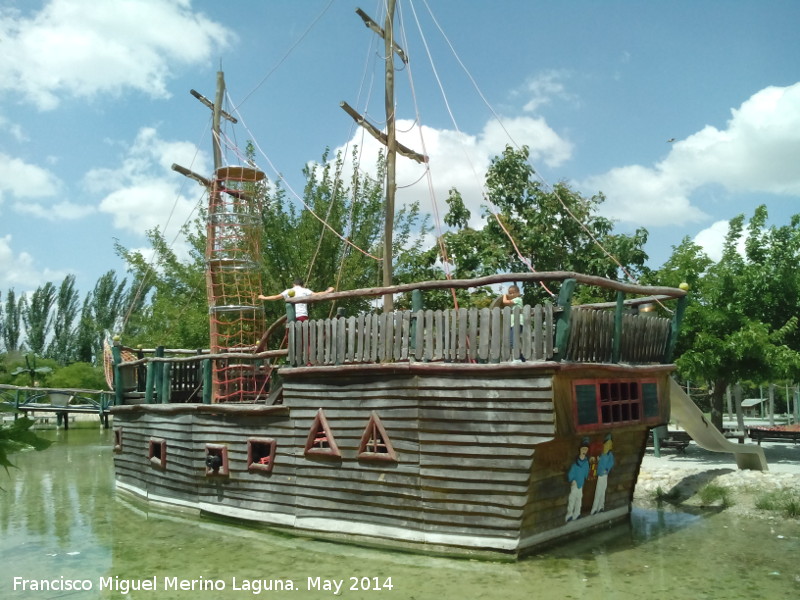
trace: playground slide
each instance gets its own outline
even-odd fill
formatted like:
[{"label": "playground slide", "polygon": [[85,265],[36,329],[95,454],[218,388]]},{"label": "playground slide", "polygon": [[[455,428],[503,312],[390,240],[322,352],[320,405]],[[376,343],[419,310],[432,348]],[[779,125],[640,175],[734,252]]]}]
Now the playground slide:
[{"label": "playground slide", "polygon": [[766,471],[768,467],[763,448],[757,445],[734,443],[725,438],[723,434],[707,420],[701,411],[675,380],[671,378],[670,383],[671,419],[680,425],[700,447],[710,451],[733,453],[739,469],[746,469]]}]

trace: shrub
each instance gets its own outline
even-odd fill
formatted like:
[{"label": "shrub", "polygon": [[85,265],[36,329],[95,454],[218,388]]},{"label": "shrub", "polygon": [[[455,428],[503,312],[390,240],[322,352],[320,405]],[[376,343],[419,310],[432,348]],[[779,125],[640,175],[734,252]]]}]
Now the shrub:
[{"label": "shrub", "polygon": [[716,484],[710,483],[703,487],[699,492],[700,499],[703,505],[711,505],[717,502],[724,508],[726,508],[732,505],[732,501],[730,497],[730,493],[728,489]]},{"label": "shrub", "polygon": [[797,492],[789,490],[777,490],[760,494],[756,499],[755,504],[756,509],[781,512],[790,517],[800,517],[800,496]]}]

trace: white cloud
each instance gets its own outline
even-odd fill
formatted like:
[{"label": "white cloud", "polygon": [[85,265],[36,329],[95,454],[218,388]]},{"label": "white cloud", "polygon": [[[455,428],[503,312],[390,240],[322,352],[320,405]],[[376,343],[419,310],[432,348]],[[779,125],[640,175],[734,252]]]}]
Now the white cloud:
[{"label": "white cloud", "polygon": [[206,165],[205,157],[191,144],[182,142],[169,142],[161,139],[154,128],[143,128],[117,169],[97,169],[86,174],[85,183],[92,192],[105,194],[99,205],[99,211],[111,215],[114,227],[141,235],[157,226],[165,234],[174,236],[177,231],[193,214],[197,206],[197,200],[187,198],[183,193],[183,188],[194,190],[197,184],[171,171],[171,163],[176,162],[201,173],[206,173],[210,170]]},{"label": "white cloud", "polygon": [[703,219],[705,213],[691,202],[693,192],[703,186],[711,184],[719,185],[731,193],[769,193],[790,196],[800,196],[800,170],[796,167],[800,153],[800,83],[785,87],[769,87],[759,91],[732,112],[732,116],[723,131],[709,125],[685,139],[674,143],[668,156],[652,167],[634,165],[617,168],[603,174],[589,178],[579,184],[586,192],[603,191],[608,199],[605,210],[611,218],[646,225],[681,225]]},{"label": "white cloud", "polygon": [[0,236],[0,289],[4,290],[15,287],[18,295],[32,290],[48,281],[57,281],[63,279],[68,273],[46,269],[42,269],[37,266],[32,256],[26,252],[15,252],[12,245],[13,239],[11,235]]},{"label": "white cloud", "polygon": [[[505,121],[502,126],[496,121],[488,122],[477,136],[451,130],[438,130],[425,126],[421,127],[407,120],[397,120],[398,141],[420,153],[427,152],[431,173],[431,184],[438,212],[443,215],[447,208],[445,201],[451,188],[457,188],[472,213],[472,225],[479,226],[481,222],[481,205],[486,204],[483,194],[484,177],[492,158],[500,155],[509,143],[509,135],[519,146],[528,145],[531,150],[531,161],[556,166],[571,158],[572,145],[549,127],[542,118],[519,117]],[[435,212],[431,206],[431,196],[424,166],[400,155],[397,160],[397,206],[417,200],[424,212]],[[374,175],[377,155],[382,146],[370,136],[357,132],[349,145],[357,144],[362,148],[361,170]]]},{"label": "white cloud", "polygon": [[549,104],[555,100],[566,101],[577,105],[578,99],[576,95],[568,92],[563,81],[569,78],[569,74],[563,70],[549,70],[527,80],[522,89],[516,91],[514,95],[521,95],[530,97],[522,108],[526,112],[538,112],[541,107]]},{"label": "white cloud", "polygon": [[92,97],[98,93],[120,93],[123,89],[132,88],[155,97],[168,97],[167,82],[171,75],[170,66],[205,63],[233,38],[233,33],[199,13],[192,12],[189,0],[51,0],[42,9],[29,17],[24,17],[21,12],[8,10],[0,20],[0,37],[3,41],[4,57],[0,64],[0,90],[23,95],[43,110],[55,109],[62,97]]},{"label": "white cloud", "polygon": [[13,139],[18,142],[26,142],[30,139],[22,127],[22,126],[16,123],[12,123],[0,113],[0,130],[4,130],[8,131]]},{"label": "white cloud", "polygon": [[32,203],[28,201],[26,202],[18,202],[14,204],[14,208],[18,213],[27,214],[50,221],[60,221],[75,220],[83,218],[97,211],[93,206],[85,205],[79,205],[68,201],[60,202],[50,205],[44,205],[40,203]]},{"label": "white cloud", "polygon": [[51,197],[57,194],[61,184],[56,176],[47,170],[19,159],[0,153],[0,205],[6,196],[10,195],[20,200],[25,199]]},{"label": "white cloud", "polygon": [[[718,262],[722,257],[724,245],[729,229],[729,221],[725,220],[721,220],[715,222],[709,227],[699,232],[694,239],[694,243],[701,247],[712,260]],[[748,230],[745,228],[737,242],[736,249],[741,256],[745,256],[745,247],[749,234]]]},{"label": "white cloud", "polygon": [[702,248],[711,259],[717,262],[721,259],[725,239],[728,232],[728,221],[724,220],[720,220],[715,222],[709,227],[699,232],[695,237],[693,241]]}]

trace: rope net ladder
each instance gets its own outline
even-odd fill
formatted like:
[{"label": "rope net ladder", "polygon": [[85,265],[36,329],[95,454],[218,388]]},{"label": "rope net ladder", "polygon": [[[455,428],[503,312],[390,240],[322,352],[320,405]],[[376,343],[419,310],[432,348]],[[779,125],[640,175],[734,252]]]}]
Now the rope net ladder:
[{"label": "rope net ladder", "polygon": [[[246,167],[228,166],[216,171],[209,198],[206,257],[207,265],[206,272],[210,327],[211,354],[251,353],[258,344],[265,329],[264,307],[256,299],[262,288],[258,258],[260,254],[261,219],[261,203],[257,185],[266,177],[262,171]],[[235,357],[213,360],[213,402],[228,403],[255,402],[266,393],[269,374],[263,361]]]}]

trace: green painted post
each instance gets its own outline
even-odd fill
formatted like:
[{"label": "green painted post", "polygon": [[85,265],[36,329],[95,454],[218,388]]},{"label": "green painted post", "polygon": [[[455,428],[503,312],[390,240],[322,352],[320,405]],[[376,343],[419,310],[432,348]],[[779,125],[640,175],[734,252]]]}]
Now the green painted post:
[{"label": "green painted post", "polygon": [[572,278],[563,280],[557,301],[557,306],[562,309],[558,317],[556,325],[555,345],[558,352],[555,358],[559,361],[565,359],[567,344],[569,340],[571,316],[571,300],[578,281]]},{"label": "green painted post", "polygon": [[614,328],[612,350],[612,363],[620,363],[623,315],[624,307],[625,293],[621,291],[617,291],[617,302],[615,311]]},{"label": "green painted post", "polygon": [[115,405],[122,405],[124,401],[123,378],[122,380],[121,371],[118,365],[121,361],[121,350],[119,344],[114,343],[111,348],[112,353],[115,400]]},{"label": "green painted post", "polygon": [[677,306],[672,319],[670,337],[664,359],[663,363],[671,363],[677,342],[680,330],[682,320],[688,300],[688,294],[678,299]]},{"label": "green painted post", "polygon": [[294,304],[286,303],[285,305],[286,309],[287,323],[295,322],[296,318],[296,313]]},{"label": "green painted post", "polygon": [[146,364],[145,404],[151,404],[154,402],[155,388],[154,390],[155,379],[156,363],[150,362]]},{"label": "green painted post", "polygon": [[[153,363],[155,372],[154,375],[154,389],[156,397],[153,401],[157,403],[161,401],[161,394],[163,390],[163,381],[164,363],[160,362]],[[164,358],[164,346],[160,346],[155,349],[155,357],[160,358]]]},{"label": "green painted post", "polygon": [[660,458],[660,446],[662,438],[666,438],[667,434],[667,426],[659,426],[652,429],[653,437],[654,456],[657,458]]},{"label": "green painted post", "polygon": [[203,375],[203,404],[211,404],[213,387],[213,374],[212,359],[207,359],[202,362]]},{"label": "green painted post", "polygon": [[162,382],[162,386],[160,396],[160,403],[169,403],[171,398],[171,372],[172,363],[162,363],[163,367]]},{"label": "green painted post", "polygon": [[421,290],[417,289],[412,290],[411,299],[411,305],[412,315],[410,329],[410,350],[416,350],[416,339],[417,323],[416,314],[424,309],[424,302]]}]

